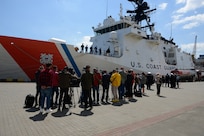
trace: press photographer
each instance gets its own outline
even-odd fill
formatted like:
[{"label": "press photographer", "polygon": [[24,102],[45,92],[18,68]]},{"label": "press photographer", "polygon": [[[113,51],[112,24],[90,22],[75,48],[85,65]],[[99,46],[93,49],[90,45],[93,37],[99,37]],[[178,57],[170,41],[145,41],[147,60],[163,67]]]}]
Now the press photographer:
[{"label": "press photographer", "polygon": [[62,99],[63,99],[63,103],[62,110],[66,108],[65,105],[66,104],[72,105],[72,103],[70,95],[68,93],[70,87],[79,86],[79,83],[75,83],[75,81],[80,81],[78,77],[74,75],[74,72],[72,68],[72,70],[66,66],[65,66],[63,70],[59,72],[59,82],[60,92],[59,105],[58,110],[60,111]]}]

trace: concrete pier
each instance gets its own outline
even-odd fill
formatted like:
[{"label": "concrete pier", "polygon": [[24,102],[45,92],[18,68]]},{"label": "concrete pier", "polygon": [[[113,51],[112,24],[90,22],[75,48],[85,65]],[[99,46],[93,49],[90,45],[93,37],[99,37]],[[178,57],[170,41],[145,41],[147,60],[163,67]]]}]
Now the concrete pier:
[{"label": "concrete pier", "polygon": [[[199,136],[204,135],[204,82],[193,82],[189,83],[180,83],[180,89],[173,89],[166,87],[161,87],[161,95],[159,98],[156,94],[156,85],[152,86],[153,91],[145,90],[147,96],[139,97],[134,97],[134,99],[130,101],[128,99],[124,102],[117,104],[106,104],[108,105],[101,104],[93,107],[92,111],[84,111],[84,109],[79,106],[78,102],[81,89],[79,88],[74,88],[74,100],[77,106],[60,112],[55,109],[51,112],[47,114],[39,114],[39,108],[24,108],[24,102],[27,94],[31,94],[35,95],[36,92],[35,87],[35,83],[0,83],[0,136],[79,136],[145,136],[149,135],[154,136],[190,136],[194,135]],[[99,89],[103,89],[101,85]],[[111,95],[111,89],[110,91],[110,97]]]}]

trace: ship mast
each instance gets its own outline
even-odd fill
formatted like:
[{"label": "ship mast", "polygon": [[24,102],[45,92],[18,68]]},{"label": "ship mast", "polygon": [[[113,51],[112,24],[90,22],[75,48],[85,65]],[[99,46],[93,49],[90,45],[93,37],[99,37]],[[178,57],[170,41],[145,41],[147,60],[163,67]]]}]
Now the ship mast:
[{"label": "ship mast", "polygon": [[130,2],[134,3],[136,5],[134,10],[128,10],[127,13],[131,13],[134,14],[132,19],[138,24],[142,22],[144,20],[146,20],[147,26],[140,27],[143,28],[149,27],[150,32],[153,34],[154,29],[152,28],[154,28],[154,24],[152,24],[154,23],[150,24],[150,17],[147,15],[151,12],[155,10],[156,10],[156,8],[154,9],[148,10],[151,8],[149,7],[147,2],[143,2],[143,0],[127,0]]},{"label": "ship mast", "polygon": [[108,16],[108,0],[107,0],[106,5],[106,19]]}]

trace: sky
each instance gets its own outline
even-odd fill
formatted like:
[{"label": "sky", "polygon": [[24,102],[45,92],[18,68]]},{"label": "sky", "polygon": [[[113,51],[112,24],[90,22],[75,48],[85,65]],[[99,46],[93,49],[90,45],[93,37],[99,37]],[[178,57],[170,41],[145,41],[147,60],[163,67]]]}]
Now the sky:
[{"label": "sky", "polygon": [[[92,27],[96,27],[99,23],[103,24],[103,21],[106,17],[111,15],[115,20],[119,20],[120,4],[122,4],[123,10],[123,15],[127,15],[126,11],[134,8],[133,4],[127,0],[0,0],[0,35],[12,36],[46,41],[52,38],[56,38],[64,40],[69,44],[76,46],[79,46],[83,43],[90,46],[89,38],[95,36]],[[151,14],[151,22],[155,24],[155,32],[159,32],[165,39],[173,38],[175,43],[184,51],[188,53],[194,53],[195,38],[197,35],[196,50],[196,58],[203,53],[204,56],[204,1],[202,0],[144,0],[149,4],[150,8],[154,8],[158,9]]]}]

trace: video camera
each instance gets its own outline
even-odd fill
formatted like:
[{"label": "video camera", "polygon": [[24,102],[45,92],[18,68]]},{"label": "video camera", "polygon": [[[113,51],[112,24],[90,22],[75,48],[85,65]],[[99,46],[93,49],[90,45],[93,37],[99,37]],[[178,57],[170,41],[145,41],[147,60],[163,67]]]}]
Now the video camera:
[{"label": "video camera", "polygon": [[80,79],[78,79],[72,78],[70,82],[70,87],[80,87]]}]

